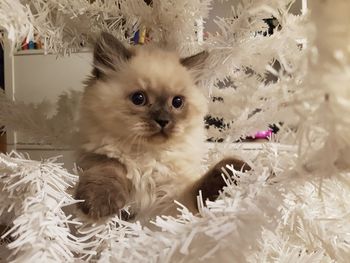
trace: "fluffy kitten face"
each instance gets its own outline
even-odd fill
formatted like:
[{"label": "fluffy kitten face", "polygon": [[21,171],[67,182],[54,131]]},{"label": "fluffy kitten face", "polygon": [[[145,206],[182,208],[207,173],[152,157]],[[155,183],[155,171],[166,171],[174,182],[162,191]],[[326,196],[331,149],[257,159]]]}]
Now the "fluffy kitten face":
[{"label": "fluffy kitten face", "polygon": [[131,146],[136,145],[170,142],[180,138],[191,130],[203,127],[203,118],[207,109],[207,102],[203,95],[197,88],[188,67],[195,67],[206,58],[206,54],[199,55],[182,61],[173,53],[157,49],[148,49],[143,47],[130,51],[126,49],[118,42],[113,47],[113,43],[118,40],[111,38],[98,43],[95,52],[95,78],[91,81],[85,92],[82,103],[82,116],[84,129],[89,129],[88,133],[94,132],[100,136],[107,136]]}]

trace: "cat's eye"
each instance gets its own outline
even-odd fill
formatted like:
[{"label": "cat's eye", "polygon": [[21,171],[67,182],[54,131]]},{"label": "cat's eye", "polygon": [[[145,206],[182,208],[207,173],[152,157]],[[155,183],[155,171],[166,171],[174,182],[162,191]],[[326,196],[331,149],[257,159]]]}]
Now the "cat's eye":
[{"label": "cat's eye", "polygon": [[184,98],[181,96],[175,96],[172,101],[172,105],[173,107],[178,109],[182,107],[184,103]]},{"label": "cat's eye", "polygon": [[144,92],[140,91],[136,91],[138,92],[133,93],[130,98],[133,104],[134,104],[138,106],[142,106],[146,104],[147,100],[147,98]]}]

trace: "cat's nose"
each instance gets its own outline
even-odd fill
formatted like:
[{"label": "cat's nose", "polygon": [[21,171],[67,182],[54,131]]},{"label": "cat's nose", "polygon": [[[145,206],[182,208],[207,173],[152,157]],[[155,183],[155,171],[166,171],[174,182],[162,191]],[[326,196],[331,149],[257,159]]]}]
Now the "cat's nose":
[{"label": "cat's nose", "polygon": [[161,128],[165,128],[169,123],[169,120],[161,119],[155,119],[155,121]]}]

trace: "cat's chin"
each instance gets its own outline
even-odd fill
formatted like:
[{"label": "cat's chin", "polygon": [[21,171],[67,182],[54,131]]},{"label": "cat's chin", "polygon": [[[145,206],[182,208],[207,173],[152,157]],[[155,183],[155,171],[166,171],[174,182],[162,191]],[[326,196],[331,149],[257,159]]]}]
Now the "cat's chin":
[{"label": "cat's chin", "polygon": [[171,139],[171,135],[165,132],[161,131],[159,132],[158,132],[149,136],[147,141],[150,143],[164,143],[170,140]]}]

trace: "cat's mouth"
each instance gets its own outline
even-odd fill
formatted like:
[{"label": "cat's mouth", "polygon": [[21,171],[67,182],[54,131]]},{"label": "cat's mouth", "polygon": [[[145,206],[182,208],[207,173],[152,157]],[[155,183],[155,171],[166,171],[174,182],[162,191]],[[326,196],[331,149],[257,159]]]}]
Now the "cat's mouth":
[{"label": "cat's mouth", "polygon": [[154,141],[159,141],[159,142],[168,140],[170,137],[170,132],[165,130],[166,129],[162,129],[153,133],[149,136],[149,140]]}]

